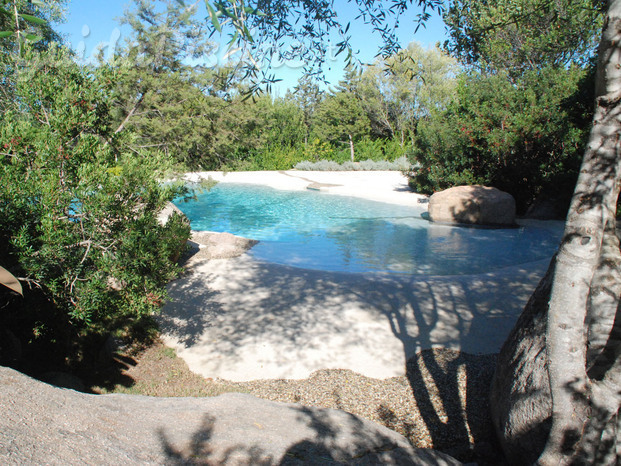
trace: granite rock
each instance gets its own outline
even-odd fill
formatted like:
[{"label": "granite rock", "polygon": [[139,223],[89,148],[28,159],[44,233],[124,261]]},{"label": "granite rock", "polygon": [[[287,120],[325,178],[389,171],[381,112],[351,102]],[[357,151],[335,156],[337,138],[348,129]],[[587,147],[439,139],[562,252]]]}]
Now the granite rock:
[{"label": "granite rock", "polygon": [[435,193],[429,199],[428,211],[430,220],[435,222],[453,224],[465,224],[499,226],[514,226],[516,208],[514,198],[509,194],[494,188],[475,185],[473,186],[459,186]]},{"label": "granite rock", "polygon": [[48,385],[8,368],[0,367],[0,463],[11,464],[231,464],[239,465],[308,464],[457,465],[461,463],[444,454],[430,450],[414,449],[404,437],[382,426],[339,410],[312,408],[263,400],[244,394],[227,394],[212,398],[156,398],[132,395],[91,395]]}]

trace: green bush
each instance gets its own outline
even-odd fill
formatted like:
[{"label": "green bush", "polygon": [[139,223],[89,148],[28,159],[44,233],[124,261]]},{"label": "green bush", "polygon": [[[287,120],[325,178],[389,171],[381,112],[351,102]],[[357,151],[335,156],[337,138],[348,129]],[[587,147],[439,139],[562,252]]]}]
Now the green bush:
[{"label": "green bush", "polygon": [[333,156],[335,151],[332,145],[326,142],[320,140],[316,138],[306,145],[304,149],[304,159],[317,161],[322,160],[331,160]]},{"label": "green bush", "polygon": [[406,149],[402,147],[396,139],[372,139],[367,137],[355,144],[355,156],[357,160],[390,161],[394,161],[402,157],[406,154]]},{"label": "green bush", "polygon": [[[38,305],[30,310],[30,337],[46,334],[48,339],[68,347],[88,335],[104,335],[118,328],[141,320],[157,311],[166,297],[164,286],[178,271],[174,258],[174,246],[189,236],[189,228],[181,226],[175,217],[165,226],[158,224],[157,213],[183,188],[159,184],[170,164],[158,153],[125,152],[125,148],[133,135],[125,130],[117,133],[110,123],[109,108],[114,96],[112,86],[116,71],[103,66],[97,69],[82,68],[73,62],[69,52],[54,46],[49,52],[40,54],[30,53],[25,57],[27,65],[17,75],[13,105],[0,116],[0,186],[0,242],[5,245],[0,252],[0,263],[28,284],[25,300]],[[25,328],[23,318],[7,311],[4,318],[14,317],[20,321],[20,332]],[[3,321],[5,325],[16,325],[15,321]]]},{"label": "green bush", "polygon": [[252,168],[254,170],[288,170],[293,168],[296,164],[304,159],[304,153],[302,149],[286,146],[270,146],[258,152],[250,159]]},{"label": "green bush", "polygon": [[524,212],[529,204],[541,193],[551,189],[571,195],[590,126],[592,97],[587,89],[592,88],[592,75],[578,68],[563,69],[547,68],[527,73],[517,81],[511,81],[503,75],[484,76],[475,74],[461,77],[455,102],[445,112],[433,112],[430,117],[419,122],[414,160],[421,165],[412,175],[411,185],[415,191],[428,194],[460,184],[483,184],[493,186],[510,193],[515,197],[519,212]]}]

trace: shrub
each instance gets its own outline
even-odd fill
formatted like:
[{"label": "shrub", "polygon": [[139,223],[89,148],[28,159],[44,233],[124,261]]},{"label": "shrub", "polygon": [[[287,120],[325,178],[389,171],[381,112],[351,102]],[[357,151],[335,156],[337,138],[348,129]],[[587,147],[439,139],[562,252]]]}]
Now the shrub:
[{"label": "shrub", "polygon": [[323,160],[330,160],[333,156],[335,151],[332,145],[326,142],[323,142],[318,139],[314,139],[314,140],[307,144],[304,149],[304,158],[307,160],[312,160],[316,161]]},{"label": "shrub", "polygon": [[348,161],[341,164],[333,161],[326,161],[312,162],[306,161],[298,163],[294,168],[302,171],[396,171],[409,172],[411,168],[411,164],[407,158],[402,157],[392,162],[386,161],[379,161],[367,160],[360,162],[354,162]]},{"label": "shrub", "polygon": [[[44,336],[50,341],[64,346],[65,350],[88,335],[103,335],[115,329],[141,320],[158,310],[166,296],[164,286],[179,270],[173,260],[175,246],[189,235],[189,228],[183,227],[175,217],[165,227],[158,223],[157,212],[183,188],[158,183],[170,166],[166,158],[156,153],[125,152],[126,143],[134,136],[128,131],[116,132],[109,119],[109,105],[115,97],[111,88],[116,71],[103,66],[95,70],[83,68],[74,63],[66,50],[54,46],[48,53],[27,55],[28,66],[21,69],[16,81],[14,105],[0,116],[0,186],[0,241],[5,247],[0,250],[0,262],[30,285],[24,294],[29,305],[30,337],[22,335],[24,342]],[[24,316],[6,311],[4,325],[19,325],[24,332]]]},{"label": "shrub", "polygon": [[367,137],[358,142],[355,146],[355,155],[357,160],[388,161],[394,161],[404,156],[406,152],[406,149],[400,145],[396,139],[377,139],[373,140]]},{"label": "shrub", "polygon": [[298,170],[315,171],[340,171],[344,170],[342,165],[337,163],[337,162],[325,160],[323,160],[316,162],[309,162],[307,161],[299,163],[294,168]]},{"label": "shrub", "polygon": [[445,112],[432,112],[429,118],[419,121],[414,158],[422,166],[413,174],[411,185],[416,191],[427,194],[459,184],[486,184],[511,193],[516,199],[518,210],[523,212],[539,193],[551,188],[571,195],[590,125],[592,96],[584,90],[593,88],[591,74],[577,68],[563,69],[547,68],[527,73],[514,83],[502,75],[485,76],[477,75],[462,76],[459,86],[456,100]]},{"label": "shrub", "polygon": [[286,146],[270,146],[262,150],[258,151],[248,159],[250,168],[253,170],[288,170],[294,167],[296,163],[304,160],[303,151],[297,148]]}]

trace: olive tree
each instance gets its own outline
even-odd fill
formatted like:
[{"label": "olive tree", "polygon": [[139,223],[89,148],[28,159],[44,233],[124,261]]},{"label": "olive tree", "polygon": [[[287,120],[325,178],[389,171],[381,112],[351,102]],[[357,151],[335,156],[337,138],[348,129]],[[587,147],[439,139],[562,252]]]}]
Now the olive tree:
[{"label": "olive tree", "polygon": [[619,136],[621,129],[621,0],[611,0],[609,4],[599,50],[594,120],[589,140],[567,219],[563,239],[546,275],[540,283],[501,352],[492,392],[494,418],[508,458],[519,463],[536,461],[542,465],[583,463],[614,464],[618,462],[621,437],[619,410],[621,402],[621,336],[620,331],[621,257],[616,229],[616,209],[621,183],[621,157]]}]

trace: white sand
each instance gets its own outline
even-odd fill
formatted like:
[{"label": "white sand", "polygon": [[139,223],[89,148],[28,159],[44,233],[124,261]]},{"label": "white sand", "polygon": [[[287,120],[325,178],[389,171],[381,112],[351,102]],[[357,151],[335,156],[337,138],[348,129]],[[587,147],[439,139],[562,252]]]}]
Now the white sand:
[{"label": "white sand", "polygon": [[[186,275],[170,284],[169,291],[172,301],[164,307],[160,321],[165,342],[175,348],[193,371],[207,377],[241,381],[259,379],[306,378],[315,370],[328,368],[349,369],[370,377],[386,378],[405,374],[405,361],[421,349],[440,346],[472,353],[493,353],[498,351],[546,268],[548,260],[527,264],[484,275],[442,277],[334,273],[308,270],[258,262],[246,254],[237,258],[195,262]],[[333,184],[337,186],[326,188],[328,192],[408,205],[417,205],[420,197],[407,189],[407,178],[396,172],[290,172],[205,173],[188,175],[192,179],[202,176],[225,182],[265,184],[279,189],[306,189],[310,183]]]},{"label": "white sand", "polygon": [[334,194],[357,197],[402,205],[419,205],[419,199],[426,199],[426,196],[414,193],[409,189],[407,177],[397,171],[351,171],[337,172],[303,171],[291,170],[289,171],[240,172],[225,173],[221,172],[199,172],[187,174],[185,178],[190,181],[196,181],[209,178],[222,183],[241,183],[258,184],[284,190],[305,190],[315,185],[320,190]]}]

